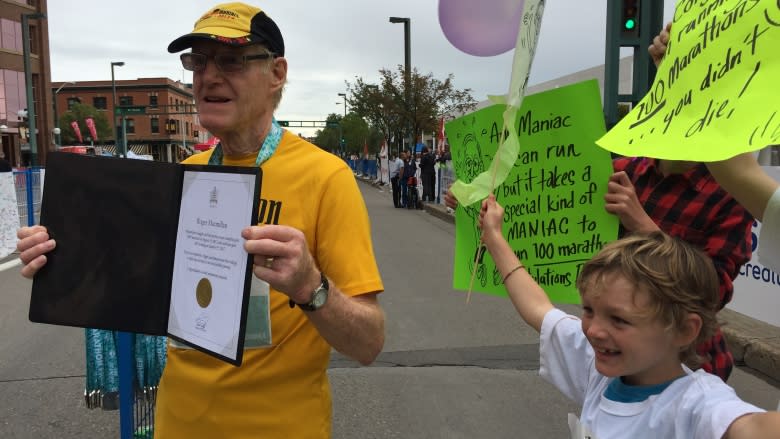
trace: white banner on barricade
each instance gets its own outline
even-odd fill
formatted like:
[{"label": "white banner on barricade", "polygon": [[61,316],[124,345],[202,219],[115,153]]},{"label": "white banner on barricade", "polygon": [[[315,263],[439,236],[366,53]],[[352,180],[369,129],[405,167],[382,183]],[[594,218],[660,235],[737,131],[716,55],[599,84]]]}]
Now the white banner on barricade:
[{"label": "white banner on barricade", "polygon": [[[734,292],[732,300],[727,306],[729,308],[754,318],[776,326],[780,326],[780,316],[777,312],[780,307],[780,274],[760,263],[759,258],[761,250],[761,225],[760,221],[755,221],[752,230],[752,246],[753,250],[751,260],[740,268],[740,272],[734,282]],[[780,181],[780,167],[774,166],[763,166],[764,170],[776,180]]]},{"label": "white banner on barricade", "polygon": [[0,258],[7,256],[16,250],[16,232],[20,224],[14,180],[13,172],[0,172]]}]

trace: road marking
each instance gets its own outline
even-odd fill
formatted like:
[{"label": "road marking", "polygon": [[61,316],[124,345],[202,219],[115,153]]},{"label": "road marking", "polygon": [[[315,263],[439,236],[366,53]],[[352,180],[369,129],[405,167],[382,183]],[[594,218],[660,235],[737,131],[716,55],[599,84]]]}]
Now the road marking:
[{"label": "road marking", "polygon": [[21,263],[21,260],[17,258],[17,259],[7,262],[0,264],[0,272],[4,271],[22,264]]}]

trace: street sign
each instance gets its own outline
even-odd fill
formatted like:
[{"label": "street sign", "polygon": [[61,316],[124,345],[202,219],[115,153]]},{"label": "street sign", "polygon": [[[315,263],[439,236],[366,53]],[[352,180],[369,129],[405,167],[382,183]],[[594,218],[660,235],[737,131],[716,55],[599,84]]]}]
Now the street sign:
[{"label": "street sign", "polygon": [[146,114],[146,106],[120,106],[115,108],[115,115],[121,115],[142,114]]},{"label": "street sign", "polygon": [[340,124],[338,123],[340,122],[327,121],[326,123],[326,127],[331,128],[338,128]]}]

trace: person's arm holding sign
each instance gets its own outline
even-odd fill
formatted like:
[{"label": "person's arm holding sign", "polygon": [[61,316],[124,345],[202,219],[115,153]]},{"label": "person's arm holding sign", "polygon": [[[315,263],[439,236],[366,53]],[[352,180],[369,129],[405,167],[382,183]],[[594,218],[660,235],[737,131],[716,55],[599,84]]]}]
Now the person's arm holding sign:
[{"label": "person's arm holding sign", "polygon": [[653,40],[652,44],[648,47],[648,51],[655,65],[658,66],[665,55],[669,39],[672,24],[670,21]]},{"label": "person's arm holding sign", "polygon": [[647,233],[660,230],[658,226],[650,217],[646,212],[638,198],[635,188],[625,171],[620,171],[615,173],[609,178],[607,193],[605,196],[605,207],[606,211],[617,216],[626,230],[633,232],[640,232]]},{"label": "person's arm holding sign", "polygon": [[[755,218],[763,221],[766,213],[767,205],[780,186],[777,181],[768,175],[761,167],[752,153],[744,153],[723,161],[707,163],[708,168],[719,184],[744,206]],[[780,194],[775,195],[780,199]]]},{"label": "person's arm holding sign", "polygon": [[483,231],[482,240],[495,262],[497,268],[500,272],[508,293],[516,309],[526,323],[533,327],[537,332],[541,332],[541,326],[545,315],[554,308],[546,293],[534,280],[517,257],[507,241],[502,234],[502,226],[504,215],[504,209],[497,203],[494,195],[490,194],[488,198],[482,202],[479,220],[480,227]]}]

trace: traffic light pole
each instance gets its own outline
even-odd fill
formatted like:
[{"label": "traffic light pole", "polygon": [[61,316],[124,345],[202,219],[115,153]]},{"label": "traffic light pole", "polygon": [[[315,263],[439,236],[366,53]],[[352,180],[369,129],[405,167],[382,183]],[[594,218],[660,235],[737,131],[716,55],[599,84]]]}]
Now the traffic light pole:
[{"label": "traffic light pole", "polygon": [[[603,86],[605,122],[608,129],[615,125],[619,118],[618,103],[629,103],[633,106],[645,95],[652,85],[655,74],[655,68],[646,49],[663,26],[663,2],[648,0],[607,0],[607,17],[604,82]],[[631,94],[619,94],[620,70],[620,51],[622,47],[631,48],[633,57],[633,70]]]}]

